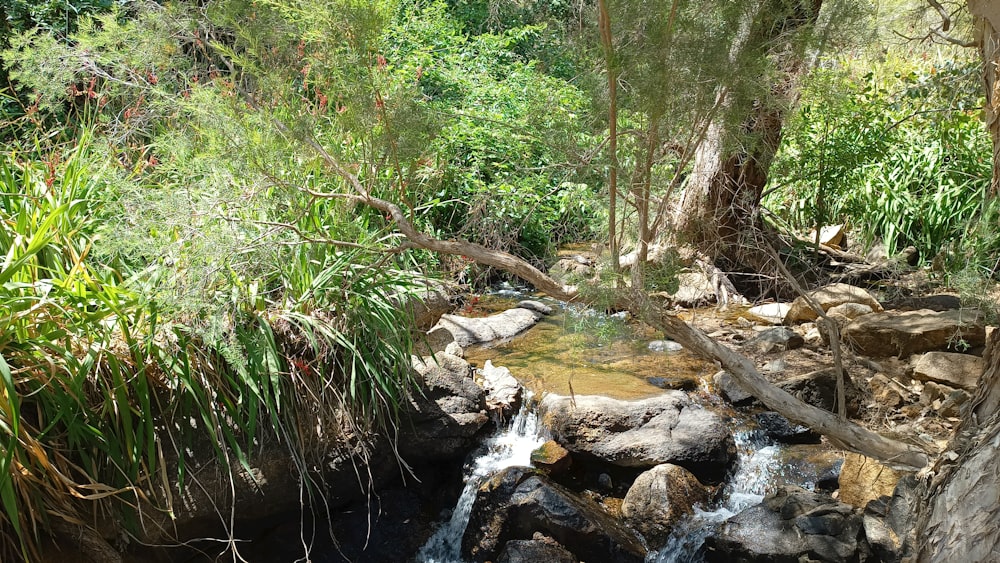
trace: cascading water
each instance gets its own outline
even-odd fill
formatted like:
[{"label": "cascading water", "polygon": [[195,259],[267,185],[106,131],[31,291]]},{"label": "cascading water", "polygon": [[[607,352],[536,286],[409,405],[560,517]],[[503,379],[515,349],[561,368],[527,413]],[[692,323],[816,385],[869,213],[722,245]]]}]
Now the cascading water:
[{"label": "cascading water", "polygon": [[738,457],[735,471],[724,487],[721,499],[713,510],[703,510],[696,506],[694,514],[678,525],[665,546],[647,557],[648,563],[697,563],[701,561],[700,550],[706,538],[728,519],[741,511],[762,501],[775,474],[780,470],[779,447],[770,442],[760,430],[739,430],[733,433]]},{"label": "cascading water", "polygon": [[423,563],[461,563],[460,553],[462,537],[466,529],[477,490],[489,478],[505,468],[517,466],[529,466],[531,453],[545,442],[545,438],[539,432],[537,415],[530,406],[530,395],[526,394],[522,407],[506,428],[485,443],[467,469],[464,488],[449,520],[443,523],[417,554],[416,560]]}]

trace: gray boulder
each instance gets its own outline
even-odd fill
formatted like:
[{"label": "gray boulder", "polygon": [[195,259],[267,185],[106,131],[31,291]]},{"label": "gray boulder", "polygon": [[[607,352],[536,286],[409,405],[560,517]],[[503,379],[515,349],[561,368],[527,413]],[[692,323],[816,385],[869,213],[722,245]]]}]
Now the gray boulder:
[{"label": "gray boulder", "polygon": [[446,459],[464,455],[473,444],[477,433],[488,421],[484,390],[473,382],[468,363],[464,359],[442,352],[433,356],[419,359],[414,358],[413,368],[417,377],[417,389],[410,393],[408,404],[402,414],[400,429],[402,437],[399,441],[399,449],[404,458],[413,460]]},{"label": "gray boulder", "polygon": [[539,405],[541,419],[557,441],[573,453],[582,453],[621,467],[648,468],[664,463],[673,463],[685,467],[706,482],[716,482],[723,477],[735,451],[734,442],[721,416],[692,403],[684,392],[668,391],[656,397],[631,401],[618,400],[600,396],[546,396]]},{"label": "gray boulder", "polygon": [[629,489],[622,503],[622,513],[628,523],[637,530],[653,545],[663,545],[674,527],[685,515],[692,513],[695,504],[707,505],[710,495],[709,488],[701,484],[694,475],[682,467],[671,464],[661,464],[639,475]]},{"label": "gray boulder", "polygon": [[734,405],[744,405],[752,403],[756,399],[753,395],[743,389],[730,373],[723,371],[719,371],[713,377],[713,381],[715,385],[724,398]]},{"label": "gray boulder", "polygon": [[763,354],[786,351],[802,347],[804,343],[803,337],[790,328],[784,327],[776,327],[765,330],[743,344],[743,348],[752,351]]},{"label": "gray boulder", "polygon": [[969,347],[982,346],[985,341],[985,328],[978,311],[963,309],[938,312],[923,310],[898,313],[894,312],[874,313],[857,318],[843,330],[843,340],[861,354],[874,357],[896,356],[902,359],[912,354],[946,349],[960,344]]},{"label": "gray boulder", "polygon": [[785,486],[767,496],[761,504],[748,508],[725,523],[716,534],[707,538],[705,546],[705,558],[707,562],[785,562],[814,561],[834,563],[849,561],[867,561],[871,551],[861,532],[862,516],[858,510],[848,505],[837,502],[825,494],[813,493],[795,486]]},{"label": "gray boulder", "polygon": [[547,541],[543,539],[534,539],[530,540],[513,540],[506,542],[497,563],[578,563],[578,559],[571,553],[553,540]]},{"label": "gray boulder", "polygon": [[471,318],[454,315],[443,315],[437,325],[452,334],[454,341],[464,348],[474,344],[481,344],[510,338],[535,325],[540,318],[545,315],[535,310],[517,307],[485,318]]},{"label": "gray boulder", "polygon": [[647,552],[636,534],[591,500],[581,497],[553,482],[543,475],[529,468],[513,467],[501,472],[482,485],[478,491],[471,510],[469,522],[462,540],[462,552],[465,557],[476,562],[495,561],[504,545],[512,541],[534,539],[537,532],[555,540],[582,561],[609,561],[642,563]]}]

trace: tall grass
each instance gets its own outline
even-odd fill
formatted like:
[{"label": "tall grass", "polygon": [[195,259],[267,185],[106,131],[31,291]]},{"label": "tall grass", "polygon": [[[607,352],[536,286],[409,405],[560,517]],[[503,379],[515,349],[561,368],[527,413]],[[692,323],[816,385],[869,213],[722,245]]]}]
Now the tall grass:
[{"label": "tall grass", "polygon": [[[382,263],[374,266],[364,251],[300,245],[283,252],[272,277],[232,290],[236,302],[223,337],[206,340],[206,333],[165,314],[149,289],[160,273],[145,269],[139,272],[95,258],[111,207],[104,204],[109,191],[102,181],[114,174],[91,151],[86,132],[67,148],[14,150],[0,155],[0,503],[0,543],[7,552],[3,559],[39,560],[39,545],[48,529],[95,526],[95,515],[115,515],[129,525],[138,505],[151,503],[170,512],[169,498],[158,498],[152,484],[167,481],[182,489],[187,483],[183,454],[176,475],[158,475],[165,465],[161,441],[172,419],[195,420],[215,445],[219,462],[246,464],[251,446],[262,432],[276,434],[303,468],[317,440],[316,424],[323,424],[327,439],[340,433],[346,420],[357,430],[389,425],[409,386],[409,340],[406,321],[393,296],[407,288],[407,276]],[[270,287],[266,296],[256,287]]]}]

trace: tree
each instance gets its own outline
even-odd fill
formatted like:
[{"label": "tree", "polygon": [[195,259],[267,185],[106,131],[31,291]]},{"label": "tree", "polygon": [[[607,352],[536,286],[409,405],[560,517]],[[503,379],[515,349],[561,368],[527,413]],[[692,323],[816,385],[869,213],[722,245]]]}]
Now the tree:
[{"label": "tree", "polygon": [[752,250],[756,246],[747,240],[760,235],[762,228],[759,213],[760,200],[767,181],[769,167],[781,140],[781,132],[787,110],[795,98],[797,77],[808,68],[802,43],[796,40],[796,35],[810,30],[816,23],[823,0],[767,1],[755,4],[746,12],[744,28],[730,47],[730,59],[735,68],[758,68],[761,60],[772,60],[774,66],[764,81],[770,81],[769,90],[749,99],[739,96],[738,85],[721,83],[718,88],[720,114],[710,124],[696,152],[690,178],[675,215],[674,225],[679,239],[701,249],[711,256],[726,256],[735,263],[753,267],[759,271],[766,260]]}]

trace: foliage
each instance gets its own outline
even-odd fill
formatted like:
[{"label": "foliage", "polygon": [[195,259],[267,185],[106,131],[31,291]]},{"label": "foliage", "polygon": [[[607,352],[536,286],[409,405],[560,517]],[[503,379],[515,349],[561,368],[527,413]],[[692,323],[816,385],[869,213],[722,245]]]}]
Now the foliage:
[{"label": "foliage", "polygon": [[824,224],[847,223],[868,245],[880,238],[892,253],[912,244],[926,260],[935,256],[947,242],[956,239],[983,210],[991,171],[989,142],[979,118],[980,101],[971,86],[979,65],[951,59],[935,66],[920,67],[885,78],[870,73],[856,77],[843,67],[816,70],[804,91],[802,108],[788,129],[783,148],[774,169],[775,191],[766,204],[794,228],[805,229]]}]

